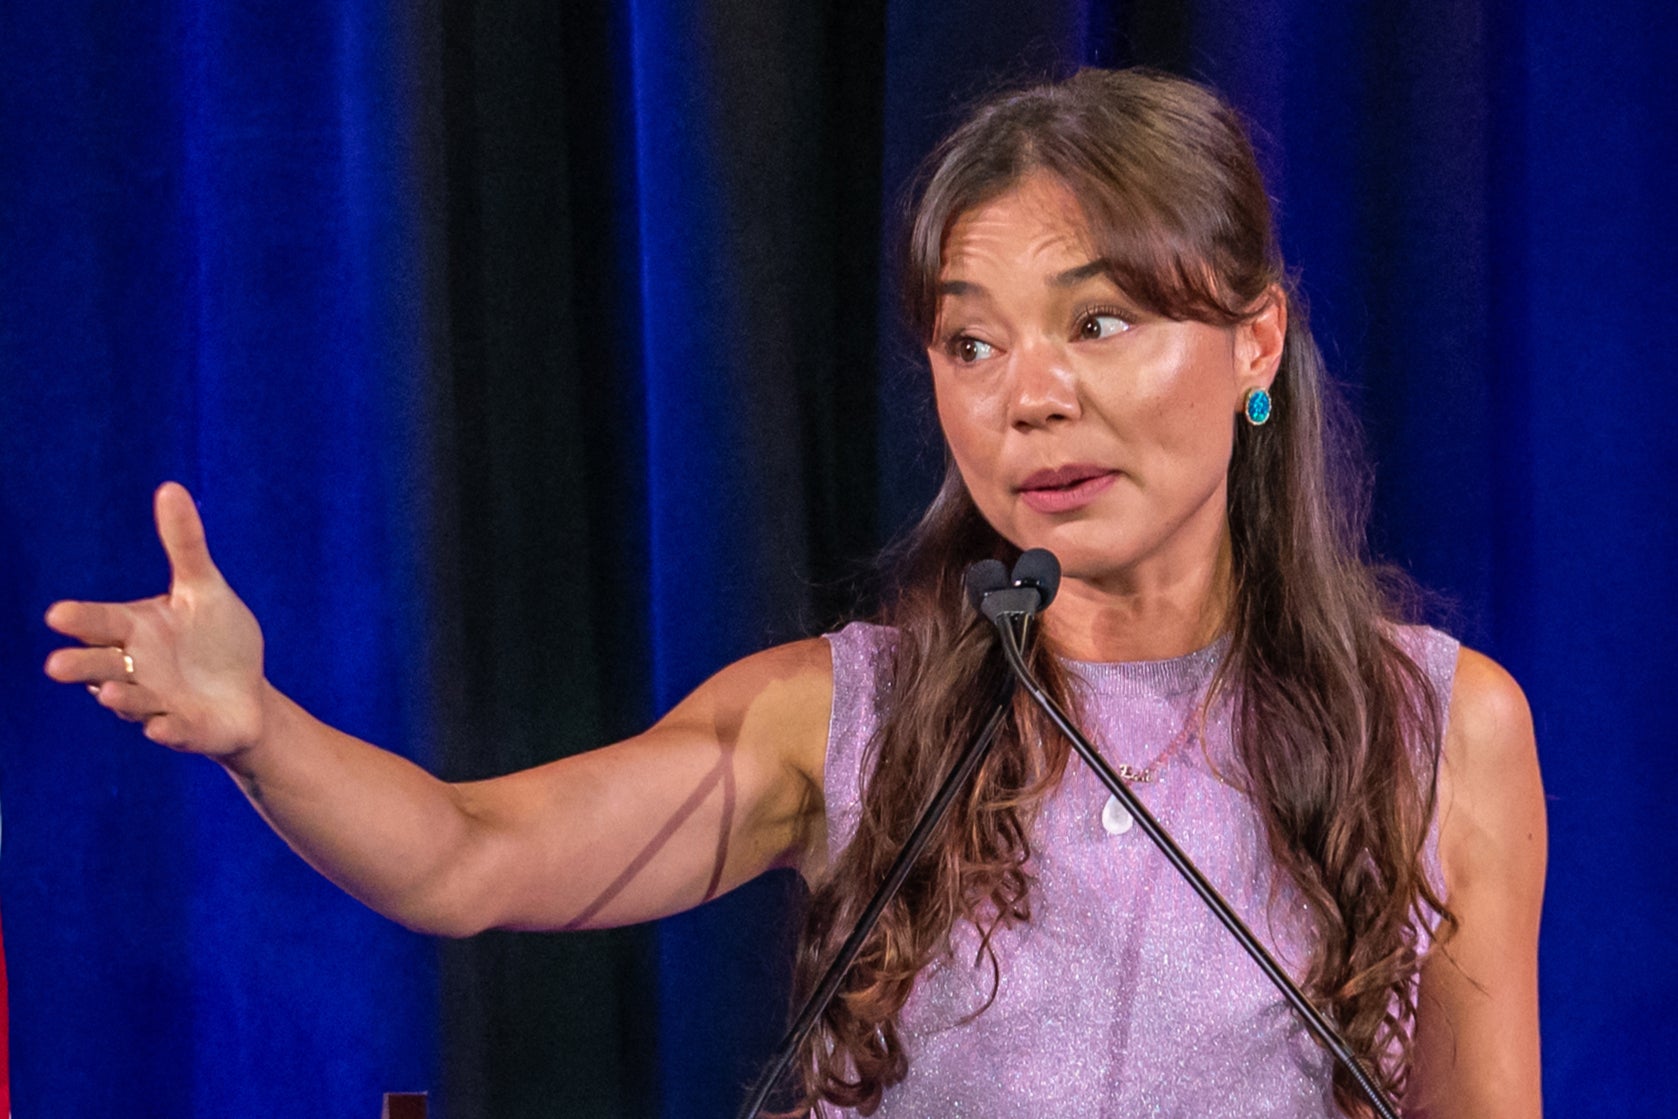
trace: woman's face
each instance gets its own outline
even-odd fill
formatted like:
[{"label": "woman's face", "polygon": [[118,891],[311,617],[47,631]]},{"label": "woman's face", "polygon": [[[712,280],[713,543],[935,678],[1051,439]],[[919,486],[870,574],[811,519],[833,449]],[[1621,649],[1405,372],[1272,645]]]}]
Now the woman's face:
[{"label": "woman's face", "polygon": [[1279,362],[1286,313],[1277,294],[1253,320],[1228,328],[1141,314],[1098,265],[1074,197],[1057,178],[1039,172],[1002,197],[960,216],[946,240],[935,339],[928,351],[941,426],[956,463],[979,510],[1017,548],[1046,547],[1056,553],[1068,578],[1123,587],[1215,561],[1226,535],[1226,477],[1237,419],[1248,388],[1269,386]]}]

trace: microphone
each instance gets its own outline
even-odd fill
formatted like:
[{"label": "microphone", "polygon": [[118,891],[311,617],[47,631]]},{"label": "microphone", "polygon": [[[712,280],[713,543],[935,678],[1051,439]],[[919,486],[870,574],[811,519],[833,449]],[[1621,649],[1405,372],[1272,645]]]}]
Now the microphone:
[{"label": "microphone", "polygon": [[974,563],[967,568],[963,577],[963,582],[970,604],[977,610],[986,595],[1009,585],[1010,581],[1008,568],[1002,561],[994,559],[986,559]]},{"label": "microphone", "polygon": [[1035,587],[1042,596],[1038,609],[1046,609],[1055,598],[1061,578],[1061,568],[1058,560],[1051,551],[1041,548],[1035,548],[1024,551],[1012,570],[1012,580],[1015,585]]},{"label": "microphone", "polygon": [[1008,575],[1002,562],[993,559],[978,562],[968,569],[964,579],[970,600],[978,611],[995,625],[1004,617],[1014,621],[1030,618],[1050,604],[1054,598],[1060,581],[1060,566],[1055,556],[1046,549],[1035,548],[1023,552]]},{"label": "microphone", "polygon": [[968,570],[967,588],[978,609],[995,627],[1006,661],[1019,683],[1062,733],[1149,838],[1299,1014],[1314,1037],[1348,1072],[1382,1119],[1398,1119],[1396,1108],[1357,1060],[1342,1037],[1302,992],[1177,843],[1030,673],[1023,656],[1020,634],[1030,620],[1053,600],[1060,580],[1059,560],[1043,548],[1024,552],[1006,581],[998,583],[994,576],[1003,565],[993,560],[982,576],[974,576],[981,563]]}]

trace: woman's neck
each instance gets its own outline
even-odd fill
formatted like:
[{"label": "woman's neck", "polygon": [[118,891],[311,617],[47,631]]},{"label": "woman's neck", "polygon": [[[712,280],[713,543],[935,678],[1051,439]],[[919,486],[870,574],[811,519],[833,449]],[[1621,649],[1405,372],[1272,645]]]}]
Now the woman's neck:
[{"label": "woman's neck", "polygon": [[1064,578],[1053,606],[1043,616],[1043,628],[1059,653],[1069,659],[1104,662],[1159,660],[1182,656],[1210,645],[1226,627],[1232,582],[1230,551],[1226,534],[1203,562],[1159,565],[1152,571],[1127,572],[1101,579]]}]

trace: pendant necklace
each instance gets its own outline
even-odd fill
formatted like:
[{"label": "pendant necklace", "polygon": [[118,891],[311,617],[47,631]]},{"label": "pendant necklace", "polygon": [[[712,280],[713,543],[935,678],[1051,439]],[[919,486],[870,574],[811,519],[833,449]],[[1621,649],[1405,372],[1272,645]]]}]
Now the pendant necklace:
[{"label": "pendant necklace", "polygon": [[[1148,765],[1137,767],[1124,762],[1113,766],[1119,777],[1128,785],[1154,783],[1160,773],[1191,739],[1199,739],[1204,728],[1205,712],[1203,705],[1198,705],[1169,744]],[[1106,833],[1116,836],[1129,831],[1134,825],[1134,818],[1115,795],[1109,794],[1101,812],[1101,823]]]}]

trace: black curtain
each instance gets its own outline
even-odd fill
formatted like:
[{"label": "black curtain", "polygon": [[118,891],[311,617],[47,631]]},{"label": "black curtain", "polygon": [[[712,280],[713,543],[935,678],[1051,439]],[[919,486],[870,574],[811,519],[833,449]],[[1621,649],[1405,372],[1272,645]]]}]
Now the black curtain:
[{"label": "black curtain", "polygon": [[[649,601],[648,418],[645,330],[666,348],[709,335],[722,353],[680,378],[746,419],[743,441],[718,468],[741,505],[723,570],[695,566],[687,589],[695,618],[732,614],[721,639],[738,650],[820,631],[852,609],[879,541],[876,384],[885,4],[710,4],[679,14],[656,47],[678,51],[682,104],[660,107],[673,128],[703,132],[705,182],[645,174],[658,160],[638,157],[636,29],[623,5],[444,2],[439,109],[444,242],[450,428],[439,473],[455,480],[447,510],[449,653],[437,672],[445,775],[463,779],[505,772],[634,734],[659,714]],[[724,899],[662,953],[653,927],[566,935],[490,934],[444,947],[442,994],[449,1116],[708,1114],[746,1082],[782,1024],[797,883],[781,874]],[[641,205],[670,206],[669,192],[703,194],[706,228],[661,230],[659,252],[692,253],[691,288],[647,302]],[[724,661],[709,649],[675,670],[693,684]],[[682,565],[683,540],[664,541],[670,564]],[[722,928],[722,947],[695,950]]]}]

